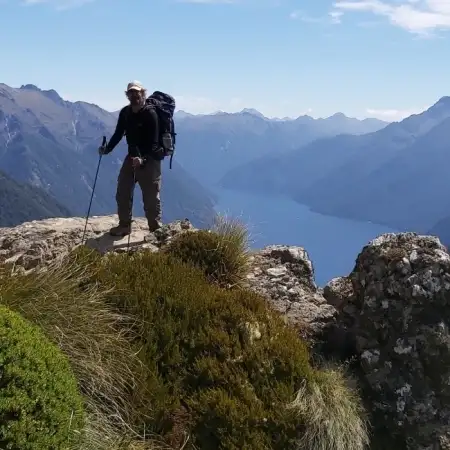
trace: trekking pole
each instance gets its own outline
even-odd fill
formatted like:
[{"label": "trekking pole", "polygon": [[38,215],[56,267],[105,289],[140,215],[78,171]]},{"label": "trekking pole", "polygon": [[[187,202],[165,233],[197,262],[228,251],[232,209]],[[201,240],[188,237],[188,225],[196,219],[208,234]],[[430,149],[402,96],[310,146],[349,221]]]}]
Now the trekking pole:
[{"label": "trekking pole", "polygon": [[[97,180],[101,161],[103,154],[102,156],[102,152],[99,156],[99,158],[93,185],[90,200],[85,223],[82,239],[82,246],[84,243],[84,241],[87,228],[88,221],[92,204],[94,194]],[[105,147],[106,143],[106,136],[103,136],[102,146],[100,147]]]},{"label": "trekking pole", "polygon": [[131,206],[129,219],[130,225],[130,231],[128,235],[127,249],[127,253],[129,253],[130,249],[130,241],[132,229],[133,208],[134,198],[134,193],[136,182],[136,170],[133,166],[133,188],[131,196]]},{"label": "trekking pole", "polygon": [[[136,185],[136,168],[133,167],[133,188],[131,196],[131,207],[129,220],[130,224],[130,232],[128,236],[127,251],[127,253],[129,253],[130,247],[130,241],[132,229],[132,220],[133,222],[132,215],[134,199],[134,193]],[[138,155],[138,157],[142,159],[142,156],[140,152],[138,147],[135,148],[135,149]]]}]

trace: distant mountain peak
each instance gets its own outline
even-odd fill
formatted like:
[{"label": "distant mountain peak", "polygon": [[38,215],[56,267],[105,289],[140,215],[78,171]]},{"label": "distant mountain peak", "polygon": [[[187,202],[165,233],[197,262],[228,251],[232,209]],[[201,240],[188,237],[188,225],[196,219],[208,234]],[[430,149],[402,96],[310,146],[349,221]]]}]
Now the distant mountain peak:
[{"label": "distant mountain peak", "polygon": [[405,118],[402,122],[408,123],[411,119],[418,118],[422,120],[431,120],[436,121],[435,125],[449,117],[450,117],[450,96],[443,96],[436,102],[426,110],[422,112],[417,114],[413,114],[412,116]]},{"label": "distant mountain peak", "polygon": [[265,119],[267,118],[261,113],[257,110],[253,108],[245,108],[240,111],[240,114],[249,114]]},{"label": "distant mountain peak", "polygon": [[42,93],[44,95],[51,100],[57,103],[64,103],[64,101],[58,93],[54,89],[44,90],[40,89],[40,88],[33,84],[25,84],[27,85],[23,85],[19,88],[22,90],[26,90],[38,92]]},{"label": "distant mountain peak", "polygon": [[343,119],[347,119],[348,118],[344,113],[340,112],[336,112],[336,113],[330,116],[329,118]]},{"label": "distant mountain peak", "polygon": [[36,85],[32,84],[21,85],[20,89],[25,90],[32,90],[36,91],[41,92],[41,88],[40,90]]},{"label": "distant mountain peak", "polygon": [[450,96],[443,96],[436,102],[434,106],[442,106],[449,107],[450,109]]},{"label": "distant mountain peak", "polygon": [[179,110],[175,112],[176,117],[180,118],[191,117],[195,117],[195,115],[191,113],[189,113],[183,110]]},{"label": "distant mountain peak", "polygon": [[306,114],[305,115],[301,115],[294,119],[296,122],[301,123],[308,123],[312,121],[313,121],[317,120],[315,119],[311,116]]},{"label": "distant mountain peak", "polygon": [[49,89],[51,90],[45,90],[41,92],[48,98],[57,103],[64,103],[64,101],[61,97],[54,89]]}]

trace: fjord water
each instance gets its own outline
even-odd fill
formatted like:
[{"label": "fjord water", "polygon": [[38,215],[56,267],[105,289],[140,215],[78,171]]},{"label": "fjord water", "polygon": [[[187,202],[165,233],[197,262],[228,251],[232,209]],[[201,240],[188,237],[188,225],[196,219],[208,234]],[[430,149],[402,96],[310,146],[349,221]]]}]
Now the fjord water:
[{"label": "fjord water", "polygon": [[217,189],[218,202],[215,209],[217,213],[224,214],[229,217],[236,217],[248,226],[252,249],[258,249],[267,245],[280,244],[301,246],[306,249],[314,265],[316,283],[320,286],[324,286],[332,277],[348,275],[353,268],[357,256],[364,246],[371,240],[383,233],[398,231],[382,225],[343,219],[327,216],[312,212],[308,207],[285,198],[261,196],[222,189]]}]

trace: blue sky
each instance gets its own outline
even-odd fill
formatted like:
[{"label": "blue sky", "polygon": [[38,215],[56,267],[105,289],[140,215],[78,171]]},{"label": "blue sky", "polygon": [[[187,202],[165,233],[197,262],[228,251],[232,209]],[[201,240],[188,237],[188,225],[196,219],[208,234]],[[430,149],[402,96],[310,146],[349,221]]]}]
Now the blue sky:
[{"label": "blue sky", "polygon": [[306,113],[316,117],[324,117],[340,111],[354,117],[377,117],[395,120],[426,108],[445,95],[450,95],[450,6],[450,0],[366,0],[356,1],[304,0],[0,0],[0,39],[2,43],[0,81],[14,87],[31,82],[43,89],[55,88],[65,99],[90,101],[110,110],[117,109],[126,103],[123,92],[128,81],[138,79],[150,90],[163,90],[174,95],[180,109],[195,113],[205,113],[219,110],[236,111],[246,107],[256,108],[268,116],[293,117]]}]

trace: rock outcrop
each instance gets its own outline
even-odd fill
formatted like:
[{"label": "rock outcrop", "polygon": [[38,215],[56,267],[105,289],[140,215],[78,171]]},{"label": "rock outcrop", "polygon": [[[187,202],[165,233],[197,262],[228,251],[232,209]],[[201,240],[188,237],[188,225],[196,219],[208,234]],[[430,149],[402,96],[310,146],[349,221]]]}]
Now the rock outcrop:
[{"label": "rock outcrop", "polygon": [[187,220],[177,221],[166,225],[155,233],[149,233],[146,220],[142,218],[134,219],[132,226],[132,234],[128,237],[114,237],[109,235],[109,229],[118,223],[118,215],[94,216],[89,219],[84,238],[85,219],[77,217],[69,218],[55,218],[38,221],[27,222],[15,227],[7,228],[0,228],[0,262],[11,263],[26,271],[45,265],[66,254],[75,247],[84,244],[103,253],[112,252],[134,251],[145,248],[156,251],[177,234],[189,230],[196,230]]},{"label": "rock outcrop", "polygon": [[253,254],[252,269],[247,279],[249,287],[267,298],[272,307],[284,314],[288,321],[298,327],[300,334],[311,342],[319,338],[327,326],[333,323],[336,315],[336,309],[327,302],[315,283],[313,265],[306,251],[300,247],[275,245],[267,247]]},{"label": "rock outcrop", "polygon": [[349,277],[333,280],[324,290],[325,297],[335,304],[339,310],[338,325],[352,342],[357,362],[357,370],[364,397],[371,411],[375,432],[380,441],[380,448],[389,448],[413,450],[442,450],[450,448],[450,255],[437,238],[408,233],[382,235],[368,244],[358,256],[355,267]]}]

